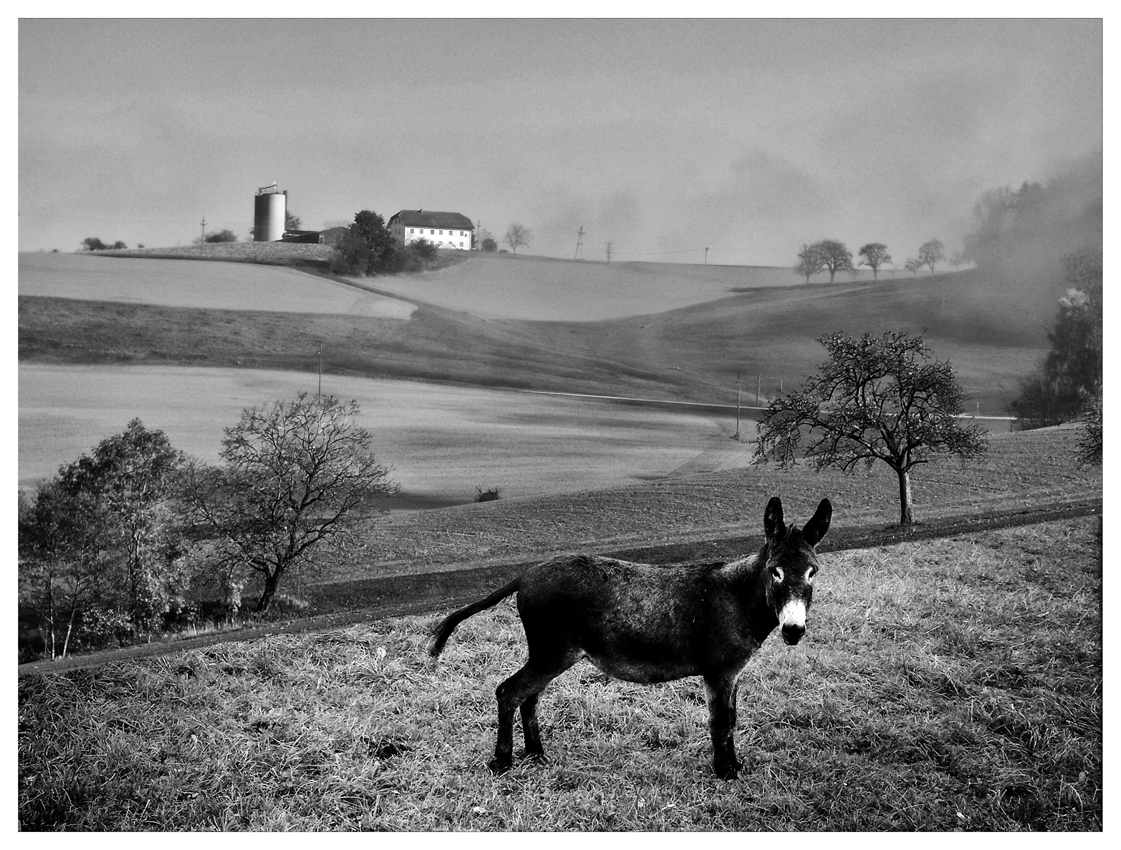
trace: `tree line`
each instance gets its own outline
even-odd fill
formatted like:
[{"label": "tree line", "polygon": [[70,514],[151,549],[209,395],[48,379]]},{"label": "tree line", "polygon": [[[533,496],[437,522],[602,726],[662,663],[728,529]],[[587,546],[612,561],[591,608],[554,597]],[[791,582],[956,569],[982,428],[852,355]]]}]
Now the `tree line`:
[{"label": "tree line", "polygon": [[285,577],[301,565],[314,565],[322,552],[345,537],[357,510],[375,496],[395,493],[396,486],[370,449],[371,434],[357,425],[358,402],[307,394],[244,410],[239,421],[225,430],[218,465],[203,463],[173,448],[162,431],[147,429],[135,418],[122,433],[106,439],[20,501],[17,527],[20,623],[40,632],[43,652],[50,657],[149,639],[167,629],[195,625],[207,617],[225,619],[251,607],[255,613],[268,612]]},{"label": "tree line", "polygon": [[[809,282],[811,275],[828,270],[830,283],[833,283],[838,272],[856,273],[858,266],[868,266],[873,272],[874,280],[878,280],[878,270],[894,262],[886,245],[878,242],[867,243],[859,248],[857,255],[861,261],[855,267],[853,254],[841,240],[826,239],[812,244],[804,244],[799,252],[793,271]],[[926,266],[933,274],[936,264],[946,259],[945,248],[941,240],[935,238],[926,242],[919,248],[917,256],[908,258],[903,265],[905,269],[914,273]],[[961,255],[956,255],[950,261],[956,268],[965,262]]]},{"label": "tree line", "polygon": [[1082,462],[1100,463],[1102,455],[1103,327],[1103,230],[1102,167],[1100,154],[1087,159],[1045,184],[1025,181],[1017,191],[1008,186],[987,189],[973,206],[973,229],[965,238],[965,254],[980,267],[996,276],[1022,278],[1029,267],[1041,276],[1040,285],[1054,279],[1064,292],[1057,300],[1055,317],[1047,332],[1050,350],[1033,371],[1021,381],[1020,395],[1010,406],[1023,428],[1045,427],[1073,421],[1082,423]]},{"label": "tree line", "polygon": [[[1103,272],[1101,163],[1092,158],[1081,167],[1046,184],[1025,182],[1017,191],[1006,186],[985,191],[973,207],[974,230],[965,237],[963,250],[948,261],[956,267],[970,261],[988,275],[1022,275],[1026,261],[1044,269],[1044,284],[1048,275],[1060,281],[1065,291],[1058,301],[1054,324],[1046,330],[1051,350],[1021,383],[1020,394],[1009,407],[1025,430],[1078,421],[1082,429],[1078,461],[1086,465],[1102,462],[1103,325]],[[839,271],[855,272],[852,254],[840,240],[824,240],[802,247],[793,270],[807,281],[817,272],[828,271],[831,284]],[[903,266],[913,273],[926,266],[933,272],[937,263],[945,260],[945,247],[939,239],[930,239]],[[874,241],[859,248],[860,265],[870,267],[876,280],[880,269],[892,261],[886,245]],[[778,440],[765,452],[788,459],[793,432],[780,439],[775,430],[780,419],[771,419],[771,439]],[[784,403],[801,411],[801,426],[811,425],[804,402],[791,397]],[[835,356],[836,342],[821,341]],[[826,457],[821,445],[809,454]],[[1049,271],[1054,257],[1059,257],[1057,270]]]}]

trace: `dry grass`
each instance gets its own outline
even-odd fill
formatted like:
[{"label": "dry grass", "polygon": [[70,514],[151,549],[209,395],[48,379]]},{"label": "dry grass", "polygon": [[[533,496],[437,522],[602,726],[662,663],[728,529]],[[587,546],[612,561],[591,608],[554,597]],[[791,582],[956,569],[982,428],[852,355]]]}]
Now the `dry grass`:
[{"label": "dry grass", "polygon": [[771,640],[747,670],[740,697],[739,750],[752,767],[737,783],[723,783],[712,774],[703,695],[696,679],[649,688],[610,680],[582,664],[555,681],[542,700],[541,715],[549,764],[521,763],[498,779],[483,767],[493,745],[493,687],[520,664],[525,642],[510,603],[464,623],[435,667],[423,655],[433,618],[408,618],[301,637],[282,636],[60,675],[22,677],[19,688],[19,817],[23,829],[478,830],[1101,830],[1102,824],[1101,545],[1098,520],[1089,519],[990,533],[970,538],[826,555],[806,641],[793,649]]},{"label": "dry grass", "polygon": [[[486,564],[529,561],[567,550],[615,551],[625,548],[746,536],[744,551],[753,551],[760,541],[762,509],[771,495],[780,495],[790,516],[804,522],[824,495],[834,503],[834,528],[881,528],[898,523],[899,507],[895,475],[882,463],[847,476],[835,470],[816,472],[804,467],[784,471],[771,464],[705,474],[676,476],[598,492],[575,492],[543,498],[519,499],[515,486],[507,486],[503,501],[434,512],[395,514],[370,520],[362,528],[357,549],[326,568],[323,577],[338,580]],[[1066,427],[1040,431],[993,434],[988,453],[967,466],[951,461],[918,468],[914,475],[914,514],[920,524],[1048,505],[1070,505],[1102,497],[1101,467],[1082,469],[1073,462],[1079,432]]]}]

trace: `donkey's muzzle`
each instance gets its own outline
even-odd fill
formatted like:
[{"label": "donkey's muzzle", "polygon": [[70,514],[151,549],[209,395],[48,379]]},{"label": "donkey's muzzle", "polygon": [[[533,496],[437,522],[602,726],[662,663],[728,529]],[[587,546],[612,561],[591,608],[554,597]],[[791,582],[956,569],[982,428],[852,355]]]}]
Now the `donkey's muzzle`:
[{"label": "donkey's muzzle", "polygon": [[791,623],[783,626],[781,631],[784,642],[788,645],[794,645],[798,643],[804,635],[806,630],[804,625]]}]

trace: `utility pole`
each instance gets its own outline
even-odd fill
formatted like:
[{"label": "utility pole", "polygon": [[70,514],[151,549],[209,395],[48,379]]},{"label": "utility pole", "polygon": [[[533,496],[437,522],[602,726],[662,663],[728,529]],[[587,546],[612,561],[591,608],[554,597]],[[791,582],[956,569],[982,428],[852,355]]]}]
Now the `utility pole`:
[{"label": "utility pole", "polygon": [[582,248],[582,238],[585,232],[581,224],[581,226],[577,232],[578,239],[576,247],[576,251],[574,259],[578,259],[580,256]]},{"label": "utility pole", "polygon": [[481,220],[478,220],[476,224],[476,230],[475,239],[474,250],[478,251],[481,250]]},{"label": "utility pole", "polygon": [[614,244],[610,241],[606,243],[606,252],[607,262],[611,262],[612,248],[612,244]]},{"label": "utility pole", "polygon": [[205,227],[206,221],[204,216],[201,221],[201,232],[200,243],[205,243]]},{"label": "utility pole", "polygon": [[758,407],[761,403],[760,397],[761,395],[761,375],[757,375],[757,381],[756,402]]},{"label": "utility pole", "polygon": [[708,247],[705,247],[705,255],[704,264],[707,265],[707,256],[709,249]]},{"label": "utility pole", "polygon": [[323,346],[321,342],[319,348],[318,380],[317,397],[321,397],[322,383]]},{"label": "utility pole", "polygon": [[741,393],[740,372],[737,372],[736,384],[737,392],[737,406],[736,429],[734,438],[737,442],[741,440]]}]

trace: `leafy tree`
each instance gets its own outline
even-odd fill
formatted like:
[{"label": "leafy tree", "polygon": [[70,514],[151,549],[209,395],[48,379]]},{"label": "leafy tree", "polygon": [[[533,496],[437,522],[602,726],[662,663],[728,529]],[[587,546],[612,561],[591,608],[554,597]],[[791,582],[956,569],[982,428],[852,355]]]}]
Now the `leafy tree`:
[{"label": "leafy tree", "polygon": [[1080,438],[1078,446],[1078,460],[1083,465],[1101,465],[1103,457],[1103,406],[1101,397],[1097,397],[1091,401],[1088,409],[1083,418],[1080,431]]},{"label": "leafy tree", "polygon": [[859,249],[858,254],[862,259],[860,265],[864,265],[868,266],[873,270],[874,276],[874,280],[878,280],[878,268],[893,261],[887,250],[887,246],[881,243],[867,243]]},{"label": "leafy tree", "polygon": [[917,271],[922,268],[922,263],[918,258],[911,257],[906,260],[904,264],[905,269],[913,274],[917,274]]},{"label": "leafy tree", "polygon": [[820,339],[829,357],[799,391],[778,397],[771,403],[760,422],[755,459],[775,458],[783,467],[794,464],[804,433],[815,437],[802,454],[817,470],[831,466],[850,473],[860,463],[884,462],[896,472],[899,487],[901,527],[914,523],[910,471],[941,456],[956,455],[963,461],[978,456],[987,448],[984,432],[976,425],[963,426],[957,417],[962,411],[964,397],[948,362],[931,361],[931,354],[921,338],[890,332],[878,338],[866,333],[858,340],[837,333]]},{"label": "leafy tree", "polygon": [[[475,245],[477,249],[485,250],[497,250],[497,243],[489,229],[480,227],[475,235]],[[494,245],[494,248],[488,249],[485,246],[488,241]]]},{"label": "leafy tree", "polygon": [[121,240],[117,240],[112,246],[112,250],[120,250],[127,249],[127,244]]},{"label": "leafy tree", "polygon": [[817,251],[821,261],[822,267],[830,272],[830,283],[834,282],[835,275],[839,271],[847,271],[852,269],[852,254],[847,249],[843,242],[835,240],[824,240],[813,245]]},{"label": "leafy tree", "polygon": [[421,238],[412,242],[407,246],[410,251],[416,255],[419,259],[427,261],[436,257],[438,253],[438,249],[435,243],[423,238]]},{"label": "leafy tree", "polygon": [[485,252],[495,252],[498,248],[498,244],[492,237],[488,235],[481,240],[481,249]]},{"label": "leafy tree", "polygon": [[214,244],[218,243],[237,242],[237,237],[230,229],[223,229],[223,230],[207,234],[205,238],[205,243],[209,243]]},{"label": "leafy tree", "polygon": [[109,248],[100,238],[94,237],[87,237],[82,242],[82,244],[87,251],[96,251],[105,250]]},{"label": "leafy tree", "polygon": [[818,272],[824,267],[822,259],[817,245],[809,245],[803,244],[801,251],[797,254],[798,262],[794,267],[795,273],[805,277],[807,285],[812,275]]},{"label": "leafy tree", "polygon": [[184,494],[186,516],[208,564],[239,592],[246,579],[255,574],[264,582],[256,611],[266,612],[283,576],[293,567],[312,558],[315,548],[345,531],[353,511],[375,494],[394,493],[397,487],[388,480],[389,469],[379,464],[370,451],[371,433],[355,424],[360,409],[356,401],[341,402],[336,397],[300,395],[294,400],[245,409],[239,422],[225,431],[220,467],[192,464]]},{"label": "leafy tree", "polygon": [[69,492],[55,480],[40,485],[30,506],[21,509],[18,528],[19,578],[19,605],[34,614],[45,637],[46,646],[52,658],[65,656],[69,651],[75,627],[80,626],[82,614],[99,600],[98,586],[105,571],[106,552],[111,548],[108,518],[93,494]]},{"label": "leafy tree", "polygon": [[1021,383],[1021,396],[1010,405],[1024,428],[1047,427],[1079,417],[1102,391],[1104,333],[1103,328],[1102,287],[1103,261],[1101,248],[1085,247],[1063,256],[1064,282],[1069,285],[1065,295],[1059,299],[1059,310],[1054,329],[1048,331],[1051,349],[1038,371]]},{"label": "leafy tree", "polygon": [[504,238],[505,243],[509,246],[515,255],[519,247],[528,247],[532,238],[532,233],[530,229],[518,223],[512,223],[509,227]]},{"label": "leafy tree", "polygon": [[945,256],[943,243],[937,239],[932,239],[925,243],[920,247],[917,259],[921,265],[929,266],[932,273],[935,268],[935,264],[943,260]]},{"label": "leafy tree", "polygon": [[300,217],[286,210],[285,219],[285,231],[296,231],[302,229],[302,223]]},{"label": "leafy tree", "polygon": [[94,620],[113,620],[123,636],[141,637],[158,628],[160,618],[184,584],[170,503],[183,456],[171,447],[163,431],[148,431],[135,418],[123,433],[103,440],[90,454],[61,469],[58,478],[39,487],[33,505],[21,516],[19,529],[21,600],[39,612],[53,652],[58,652],[60,616],[68,619],[61,654],[67,651],[73,626],[78,623],[89,633]]},{"label": "leafy tree", "polygon": [[331,270],[336,273],[367,276],[394,271],[397,249],[394,241],[386,226],[382,216],[370,210],[362,210],[356,214],[348,232],[337,246],[331,261]]}]

